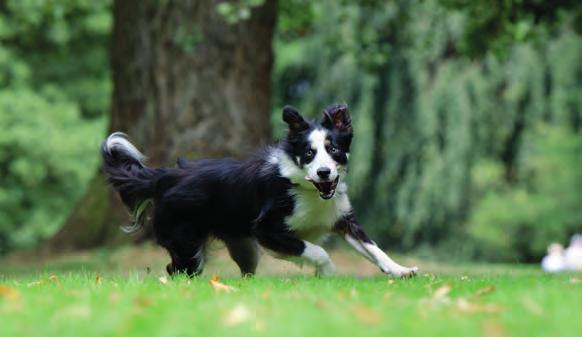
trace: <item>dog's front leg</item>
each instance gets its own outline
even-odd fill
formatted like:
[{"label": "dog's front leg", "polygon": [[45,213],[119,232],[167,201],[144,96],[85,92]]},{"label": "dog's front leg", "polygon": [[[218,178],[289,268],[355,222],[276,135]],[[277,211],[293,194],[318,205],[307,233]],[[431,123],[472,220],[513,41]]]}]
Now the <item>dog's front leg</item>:
[{"label": "dog's front leg", "polygon": [[335,274],[335,267],[328,253],[322,247],[300,239],[291,232],[287,231],[269,231],[257,233],[258,240],[261,245],[276,258],[297,262],[297,259],[307,262],[315,267],[315,274],[319,276],[330,276]]},{"label": "dog's front leg", "polygon": [[408,277],[415,276],[418,269],[417,267],[408,268],[400,265],[393,260],[372,241],[368,237],[359,224],[355,220],[351,213],[340,220],[335,226],[336,231],[342,235],[346,241],[348,243],[357,251],[362,255],[380,268],[382,272],[390,274],[396,277]]}]

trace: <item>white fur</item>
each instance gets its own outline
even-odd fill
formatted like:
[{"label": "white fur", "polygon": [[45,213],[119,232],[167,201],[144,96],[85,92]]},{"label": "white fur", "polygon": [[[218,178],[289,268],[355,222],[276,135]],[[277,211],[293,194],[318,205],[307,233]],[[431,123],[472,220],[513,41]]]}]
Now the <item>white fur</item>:
[{"label": "white fur", "polygon": [[271,164],[278,165],[281,176],[288,178],[297,186],[290,191],[291,195],[295,197],[295,206],[292,214],[285,219],[285,223],[292,229],[298,233],[299,237],[303,239],[317,242],[326,234],[330,232],[337,221],[343,216],[349,213],[352,209],[347,193],[347,185],[341,181],[338,185],[336,194],[330,200],[325,200],[320,197],[317,190],[313,184],[305,179],[305,172],[295,164],[295,163],[283,150],[275,149],[268,160]]},{"label": "white fur", "polygon": [[366,243],[362,242],[361,244],[368,254],[374,259],[376,263],[382,271],[390,274],[394,276],[399,277],[414,275],[418,269],[417,267],[409,268],[402,266],[398,264],[394,261],[383,251],[374,243]]},{"label": "white fur", "polygon": [[332,261],[328,254],[322,247],[318,246],[304,240],[305,247],[304,251],[301,256],[305,260],[309,263],[315,266],[316,270],[316,275],[327,276],[335,274],[335,266]]},{"label": "white fur", "polygon": [[409,268],[399,265],[394,261],[374,243],[366,243],[358,240],[347,234],[344,237],[347,242],[357,251],[363,256],[375,264],[384,272],[397,277],[412,276],[416,273],[418,269],[417,267]]},{"label": "white fur", "polygon": [[311,162],[305,165],[307,172],[307,176],[314,181],[319,182],[320,178],[317,174],[317,170],[321,168],[329,168],[331,171],[328,179],[332,181],[338,177],[338,164],[333,159],[327,151],[325,144],[327,135],[327,131],[322,129],[314,129],[308,137],[312,149],[316,151],[315,156]]},{"label": "white fur", "polygon": [[328,200],[322,199],[316,191],[299,186],[290,190],[295,199],[295,206],[292,214],[285,219],[285,223],[293,230],[297,233],[300,238],[311,241],[317,242],[326,234],[330,232],[337,221],[343,216],[349,213],[352,208],[348,197],[346,193],[338,193],[332,198]]},{"label": "white fur", "polygon": [[135,159],[144,167],[143,161],[145,160],[145,156],[127,139],[127,135],[121,132],[115,132],[110,135],[107,139],[105,143],[106,150],[110,155],[112,152],[112,150],[115,150],[123,152]]}]

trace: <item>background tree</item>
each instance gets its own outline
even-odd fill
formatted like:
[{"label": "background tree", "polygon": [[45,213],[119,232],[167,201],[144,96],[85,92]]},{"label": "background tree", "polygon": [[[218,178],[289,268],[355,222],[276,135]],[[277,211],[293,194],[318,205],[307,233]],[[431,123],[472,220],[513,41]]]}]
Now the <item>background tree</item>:
[{"label": "background tree", "polygon": [[[270,140],[271,76],[273,57],[271,44],[276,22],[276,1],[250,2],[243,8],[249,11],[248,16],[234,17],[228,16],[230,8],[218,7],[220,1],[162,1],[120,0],[113,3],[113,28],[111,49],[113,90],[109,131],[125,131],[139,148],[146,150],[149,165],[172,165],[178,155],[193,158],[201,156],[241,156]],[[99,172],[90,185],[86,194],[64,226],[48,244],[51,251],[94,247],[121,239],[119,226],[128,223],[127,212],[120,203],[117,196],[107,186]]]}]

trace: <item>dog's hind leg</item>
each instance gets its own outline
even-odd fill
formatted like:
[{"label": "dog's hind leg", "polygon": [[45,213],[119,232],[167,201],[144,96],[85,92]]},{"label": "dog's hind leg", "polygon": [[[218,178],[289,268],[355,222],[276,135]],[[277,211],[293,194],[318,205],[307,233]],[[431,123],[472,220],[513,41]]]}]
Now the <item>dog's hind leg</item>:
[{"label": "dog's hind leg", "polygon": [[167,273],[173,276],[179,273],[184,273],[190,277],[197,276],[202,273],[205,260],[205,240],[201,240],[194,243],[190,243],[186,244],[182,242],[176,244],[164,245],[170,254],[172,261],[166,267]]},{"label": "dog's hind leg", "polygon": [[243,277],[246,276],[255,274],[260,257],[260,251],[256,239],[250,237],[245,238],[227,239],[224,240],[231,258],[235,261],[239,268]]}]

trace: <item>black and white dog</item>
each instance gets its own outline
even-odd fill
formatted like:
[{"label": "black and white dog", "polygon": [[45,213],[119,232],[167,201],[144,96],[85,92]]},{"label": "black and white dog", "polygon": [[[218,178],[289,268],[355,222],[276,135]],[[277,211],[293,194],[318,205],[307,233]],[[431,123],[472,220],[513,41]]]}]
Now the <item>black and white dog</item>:
[{"label": "black and white dog", "polygon": [[228,159],[178,160],[176,168],[149,168],[144,165],[143,156],[122,133],[112,133],[102,145],[103,167],[110,183],[116,188],[127,207],[134,212],[134,226],[143,224],[144,209],[153,202],[153,230],[157,242],[171,254],[171,263],[166,267],[169,274],[184,272],[191,276],[202,273],[205,256],[205,245],[210,238],[217,238],[225,242],[228,251],[244,275],[254,273],[260,257],[259,246],[279,258],[304,261],[315,266],[316,275],[332,275],[335,267],[326,251],[316,243],[330,232],[339,234],[362,255],[374,263],[384,272],[397,277],[415,276],[417,269],[400,266],[388,256],[368,237],[355,219],[347,193],[345,178],[353,134],[350,116],[346,105],[338,104],[325,109],[321,122],[306,121],[297,110],[288,106],[283,109],[283,120],[288,124],[289,130],[284,140],[249,159],[243,161]]}]

